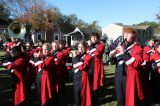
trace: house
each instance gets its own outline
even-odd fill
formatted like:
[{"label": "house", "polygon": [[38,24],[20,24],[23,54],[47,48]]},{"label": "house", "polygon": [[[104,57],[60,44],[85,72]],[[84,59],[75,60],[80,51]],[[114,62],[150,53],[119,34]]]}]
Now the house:
[{"label": "house", "polygon": [[7,32],[9,23],[7,18],[1,15],[0,16],[0,34],[5,33],[3,32]]},{"label": "house", "polygon": [[115,41],[118,37],[122,35],[123,27],[119,25],[114,24],[110,24],[106,26],[107,27],[102,28],[102,36],[105,36],[103,35],[107,36],[108,40],[112,40]]},{"label": "house", "polygon": [[85,28],[80,28],[76,27],[75,30],[69,33],[64,35],[65,38],[67,43],[72,46],[76,44],[78,41],[83,41],[81,40],[86,41],[90,39],[90,36],[89,35],[93,32],[95,31],[93,29]]},{"label": "house", "polygon": [[150,26],[136,26],[122,25],[113,24],[109,24],[109,25],[103,28],[102,29],[102,35],[107,35],[108,39],[110,40],[112,39],[114,41],[120,36],[123,34],[123,28],[130,27],[136,29],[138,33],[137,35],[137,39],[136,39],[138,43],[142,44],[143,46],[145,43],[145,42],[152,38],[154,34],[153,28]]},{"label": "house", "polygon": [[31,31],[32,33],[31,37],[34,43],[36,43],[40,40],[42,39],[46,41],[46,42],[50,42],[50,43],[54,41],[57,41],[61,39],[65,39],[64,35],[63,37],[64,33],[61,32],[60,28],[57,29],[59,30],[56,29],[52,31],[48,31],[47,34],[45,31],[41,30],[35,30],[31,29],[34,31]]},{"label": "house", "polygon": [[157,43],[159,42],[160,44],[160,34],[154,34],[154,37]]}]

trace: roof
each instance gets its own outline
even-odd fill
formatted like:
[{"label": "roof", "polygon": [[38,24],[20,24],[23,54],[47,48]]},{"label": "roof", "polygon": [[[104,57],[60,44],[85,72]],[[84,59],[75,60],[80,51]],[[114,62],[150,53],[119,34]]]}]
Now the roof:
[{"label": "roof", "polygon": [[136,26],[124,25],[119,25],[123,27],[128,27],[136,29],[141,29],[145,30],[150,27],[149,25],[143,26]]},{"label": "roof", "polygon": [[90,28],[80,28],[81,32],[85,35],[89,35],[94,32],[96,31]]},{"label": "roof", "polygon": [[8,19],[2,15],[0,13],[0,20],[2,20],[6,22],[8,22]]},{"label": "roof", "polygon": [[76,27],[75,30],[69,33],[64,35],[65,36],[75,35],[78,34],[88,36],[93,32],[94,32],[94,30],[90,28],[80,28]]}]

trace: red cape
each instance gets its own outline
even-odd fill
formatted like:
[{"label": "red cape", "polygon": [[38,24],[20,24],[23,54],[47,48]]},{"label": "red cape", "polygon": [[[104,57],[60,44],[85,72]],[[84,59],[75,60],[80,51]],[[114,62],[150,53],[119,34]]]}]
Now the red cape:
[{"label": "red cape", "polygon": [[43,63],[38,65],[38,68],[41,69],[42,69],[41,85],[41,94],[42,106],[46,104],[46,103],[49,99],[53,98],[56,93],[56,87],[55,80],[55,76],[52,75],[55,75],[55,71],[54,58],[52,56],[48,56],[44,61],[43,59]]},{"label": "red cape", "polygon": [[16,86],[15,84],[16,88],[14,92],[14,103],[15,101],[14,105],[16,106],[18,105],[25,100],[26,96],[26,84],[25,80],[26,82],[25,78],[24,74],[25,76],[24,72],[25,74],[24,66],[25,68],[25,63],[24,59],[20,58],[18,59],[16,59],[13,64],[11,64],[7,65],[7,69],[12,70],[14,70],[14,72],[13,72],[16,76],[18,80],[18,81],[15,82]]},{"label": "red cape", "polygon": [[93,86],[93,90],[97,90],[99,88],[104,85],[105,76],[104,75],[104,66],[102,61],[102,57],[104,52],[105,47],[102,43],[98,43],[96,47],[98,49],[93,53],[95,57],[94,63],[95,61],[94,66],[94,77]]},{"label": "red cape", "polygon": [[83,60],[84,60],[83,64],[78,67],[79,70],[82,71],[82,82],[81,97],[81,106],[91,106],[92,104],[92,90],[91,85],[89,79],[88,71],[90,67],[92,57],[90,55],[86,55]]},{"label": "red cape", "polygon": [[135,59],[132,63],[128,65],[127,72],[126,87],[126,106],[135,106],[135,102],[136,100],[140,100],[144,99],[144,97],[141,83],[140,81],[139,72],[141,65],[143,62],[142,56],[143,54],[143,50],[139,45],[135,44],[134,43],[134,47],[131,50],[131,56],[135,58]]}]

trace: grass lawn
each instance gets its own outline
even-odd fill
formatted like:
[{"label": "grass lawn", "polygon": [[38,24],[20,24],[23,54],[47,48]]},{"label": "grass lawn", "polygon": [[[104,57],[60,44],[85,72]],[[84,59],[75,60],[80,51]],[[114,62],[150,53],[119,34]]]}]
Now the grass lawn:
[{"label": "grass lawn", "polygon": [[[103,86],[99,92],[99,96],[98,101],[102,106],[116,106],[116,100],[114,92],[114,66],[108,66],[110,67],[105,67],[105,75],[106,82],[104,88]],[[0,106],[12,106],[10,105],[14,102],[13,101],[12,97],[13,95],[11,87],[11,81],[10,72],[8,70],[4,70],[4,68],[0,68],[0,100]],[[73,86],[72,79],[73,77],[71,72],[70,74],[70,78],[68,82],[67,80],[66,87],[66,92],[65,94],[60,96],[60,106],[74,106],[74,101]],[[38,101],[37,90],[33,90],[32,90],[30,95],[29,93],[30,98],[29,99],[29,106],[38,106]]]},{"label": "grass lawn", "polygon": [[[98,96],[98,103],[102,106],[117,106],[115,93],[114,84],[114,65],[110,65],[112,66],[105,66],[105,86],[100,89]],[[11,82],[10,71],[9,71],[4,68],[0,68],[0,106],[11,106],[13,103],[13,95],[11,87]],[[60,106],[74,106],[74,100],[73,87],[73,83],[72,81],[73,75],[71,71],[70,74],[69,81],[67,81],[66,86],[66,90],[65,94],[61,95],[60,98]],[[37,90],[32,90],[30,94],[29,95],[29,100],[26,102],[29,103],[29,106],[38,106],[38,99]],[[148,96],[146,100],[144,100],[148,102],[145,102],[142,106],[160,106],[159,104],[153,105],[152,104],[151,100],[152,101],[150,96]],[[3,55],[3,53],[0,53],[0,55]]]}]

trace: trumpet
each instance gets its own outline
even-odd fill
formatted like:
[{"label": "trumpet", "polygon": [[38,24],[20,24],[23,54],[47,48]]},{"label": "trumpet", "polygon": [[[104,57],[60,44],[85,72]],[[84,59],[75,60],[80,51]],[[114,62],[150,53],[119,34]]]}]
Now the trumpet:
[{"label": "trumpet", "polygon": [[9,35],[15,38],[23,38],[26,32],[26,29],[24,25],[20,23],[16,22],[13,23],[8,26],[8,31]]}]

